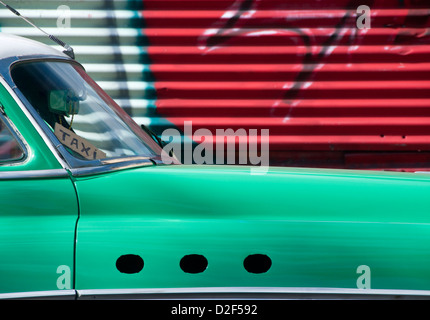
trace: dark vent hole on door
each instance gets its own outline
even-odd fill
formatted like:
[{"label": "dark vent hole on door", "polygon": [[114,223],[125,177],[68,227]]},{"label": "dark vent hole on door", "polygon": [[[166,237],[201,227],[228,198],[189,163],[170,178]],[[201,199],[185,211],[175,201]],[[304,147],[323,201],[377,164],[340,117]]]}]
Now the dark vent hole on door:
[{"label": "dark vent hole on door", "polygon": [[190,254],[192,255],[187,255],[182,258],[180,262],[180,267],[184,272],[193,274],[200,273],[206,270],[208,263],[207,259],[202,255],[194,254]]},{"label": "dark vent hole on door", "polygon": [[144,262],[142,258],[138,255],[130,254],[126,254],[128,255],[123,255],[118,258],[116,262],[116,268],[122,273],[131,274],[138,273],[142,270],[144,266]]},{"label": "dark vent hole on door", "polygon": [[271,267],[272,263],[271,259],[267,255],[259,254],[253,254],[245,258],[244,263],[244,267],[248,272],[258,274],[267,272]]}]

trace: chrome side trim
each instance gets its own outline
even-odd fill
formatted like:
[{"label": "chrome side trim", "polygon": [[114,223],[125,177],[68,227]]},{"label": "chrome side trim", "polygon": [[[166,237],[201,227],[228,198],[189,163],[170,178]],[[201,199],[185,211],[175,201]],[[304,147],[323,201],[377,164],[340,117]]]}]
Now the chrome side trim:
[{"label": "chrome side trim", "polygon": [[307,288],[285,287],[203,287],[201,288],[165,288],[143,289],[105,289],[83,290],[60,290],[28,292],[6,293],[0,294],[0,299],[48,299],[91,300],[97,299],[104,300],[113,299],[117,300],[126,299],[159,300],[169,300],[173,299],[188,300],[197,300],[206,299],[210,300],[225,299],[253,299],[264,300],[283,299],[281,300],[299,299],[303,300],[310,299],[328,300],[337,299],[346,300],[350,299],[357,300],[404,300],[411,299],[415,300],[420,299],[430,300],[430,290],[402,290],[380,289],[358,289],[336,288]]},{"label": "chrome side trim", "polygon": [[8,293],[0,294],[0,299],[38,299],[46,300],[50,299],[61,300],[76,300],[76,290],[53,290],[51,291],[44,291],[26,292]]},{"label": "chrome side trim", "polygon": [[54,169],[50,170],[38,170],[16,171],[0,171],[0,180],[10,180],[31,179],[46,179],[53,178],[68,177],[68,172],[64,169]]},{"label": "chrome side trim", "polygon": [[148,289],[113,289],[77,290],[77,299],[155,299],[159,300],[170,299],[182,299],[186,300],[203,299],[265,299],[269,300],[274,299],[319,299],[323,300],[338,299],[345,300],[349,299],[360,300],[377,300],[420,299],[430,299],[430,290],[402,290],[380,289],[357,289],[335,288],[305,288],[283,287],[203,287],[201,288],[170,288]]}]

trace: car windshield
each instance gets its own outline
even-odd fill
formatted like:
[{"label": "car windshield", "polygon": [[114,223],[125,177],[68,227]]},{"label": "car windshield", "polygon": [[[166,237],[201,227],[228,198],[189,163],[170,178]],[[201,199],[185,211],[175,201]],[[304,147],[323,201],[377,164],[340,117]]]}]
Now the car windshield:
[{"label": "car windshield", "polygon": [[85,72],[78,64],[54,61],[39,61],[37,62],[26,62],[18,64],[12,68],[12,78],[19,89],[55,134],[58,139],[73,156],[85,160],[93,160],[110,158],[142,156],[147,157],[159,156],[161,150],[157,144],[100,88]]}]

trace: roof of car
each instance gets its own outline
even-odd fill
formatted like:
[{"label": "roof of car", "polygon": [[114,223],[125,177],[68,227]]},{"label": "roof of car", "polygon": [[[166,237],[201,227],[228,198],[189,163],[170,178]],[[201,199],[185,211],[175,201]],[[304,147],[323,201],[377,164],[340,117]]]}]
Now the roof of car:
[{"label": "roof of car", "polygon": [[64,53],[49,46],[36,41],[32,40],[26,38],[4,33],[0,33],[0,60],[5,58],[14,57],[28,56],[33,55],[47,55],[51,56],[53,55],[61,57],[68,57]]}]

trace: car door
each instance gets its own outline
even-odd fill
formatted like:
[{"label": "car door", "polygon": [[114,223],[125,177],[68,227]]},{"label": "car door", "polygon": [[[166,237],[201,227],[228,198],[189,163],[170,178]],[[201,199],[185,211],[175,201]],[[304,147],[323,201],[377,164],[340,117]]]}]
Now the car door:
[{"label": "car door", "polygon": [[73,282],[75,230],[78,214],[76,193],[71,179],[49,146],[26,112],[25,108],[15,101],[13,93],[0,78],[0,297],[6,297],[12,293],[25,295],[29,292],[37,292],[31,295],[64,295],[66,289],[72,296]]}]

